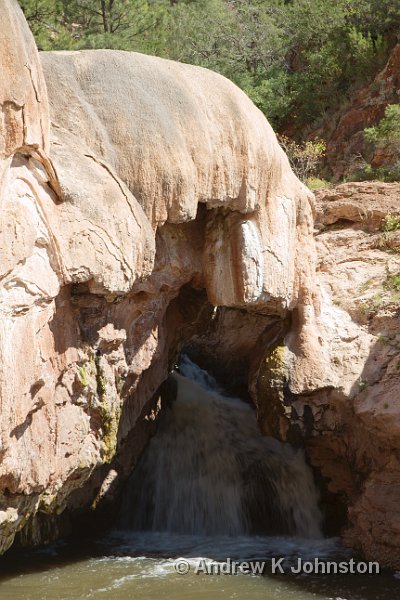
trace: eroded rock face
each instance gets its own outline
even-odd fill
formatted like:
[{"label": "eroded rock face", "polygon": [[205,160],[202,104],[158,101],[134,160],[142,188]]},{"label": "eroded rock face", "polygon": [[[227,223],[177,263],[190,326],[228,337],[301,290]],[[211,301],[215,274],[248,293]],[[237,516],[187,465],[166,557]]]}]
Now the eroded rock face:
[{"label": "eroded rock face", "polygon": [[[204,279],[210,301],[215,305],[262,306],[272,302],[283,310],[293,308],[298,302],[300,286],[313,268],[312,264],[301,268],[298,251],[311,230],[311,196],[293,175],[268,123],[245,95],[229,81],[207,70],[139,54],[103,50],[80,52],[43,53],[42,60],[48,85],[52,115],[52,154],[65,200],[71,196],[65,171],[76,178],[74,162],[79,157],[85,189],[90,190],[98,179],[101,168],[121,179],[137,200],[154,229],[167,222],[178,224],[195,219],[200,202],[210,210],[206,231]],[[89,160],[97,167],[92,176]]]},{"label": "eroded rock face", "polygon": [[[400,359],[399,350],[400,333],[398,275],[400,271],[400,259],[396,249],[400,242],[396,231],[387,231],[383,218],[387,215],[395,217],[400,215],[399,184],[366,183],[353,186],[351,198],[346,198],[347,186],[341,186],[318,194],[318,225],[322,228],[316,238],[319,255],[319,278],[330,292],[337,309],[349,313],[362,332],[358,337],[359,351],[348,356],[355,369],[363,367],[350,392],[345,392],[342,398],[335,391],[327,399],[336,416],[331,425],[324,415],[316,419],[315,428],[324,438],[318,436],[312,444],[316,462],[322,463],[321,457],[317,458],[321,442],[327,451],[331,450],[331,460],[326,461],[321,470],[331,471],[331,486],[339,488],[350,499],[349,524],[344,539],[368,557],[374,557],[395,568],[400,566],[399,550],[400,540],[398,525],[400,521],[399,486],[400,465],[397,458],[400,447],[399,410]],[[340,213],[347,213],[346,220],[333,220],[333,205],[340,205]],[[361,208],[361,217],[353,211],[358,202]],[[346,353],[337,358],[343,362],[347,359]]]},{"label": "eroded rock face", "polygon": [[[400,97],[400,44],[397,44],[393,49],[384,68],[374,77],[372,81],[355,92],[351,98],[348,106],[344,112],[324,126],[324,137],[327,141],[327,162],[336,178],[341,179],[360,168],[360,156],[366,156],[374,168],[390,163],[393,156],[378,149],[373,156],[368,156],[371,152],[365,141],[363,133],[364,129],[376,124],[384,116],[386,105],[399,103]],[[315,134],[322,134],[321,130]]]},{"label": "eroded rock face", "polygon": [[399,553],[400,541],[398,525],[400,521],[398,455],[400,447],[399,413],[400,355],[399,285],[400,259],[397,251],[400,242],[397,230],[389,231],[385,216],[390,214],[392,224],[400,214],[399,184],[366,183],[346,184],[317,192],[316,237],[318,256],[317,276],[321,287],[320,333],[330,346],[331,364],[325,388],[321,388],[319,377],[316,382],[320,388],[318,392],[294,394],[291,385],[291,366],[289,349],[284,344],[284,337],[274,343],[262,362],[253,384],[253,393],[260,403],[260,418],[265,430],[286,439],[305,442],[311,462],[328,482],[328,489],[348,505],[348,524],[344,532],[344,540],[369,558],[398,569],[400,565]]},{"label": "eroded rock face", "polygon": [[398,232],[381,232],[382,216],[397,213],[397,186],[348,184],[319,194],[316,214],[318,262],[313,239],[313,197],[294,176],[266,120],[242,92],[225,79],[206,70],[136,54],[107,51],[42,54],[51,108],[51,137],[46,90],[33,39],[14,0],[5,0],[0,10],[4,30],[0,58],[3,69],[1,141],[0,320],[0,553],[11,546],[17,532],[24,543],[40,543],[58,534],[59,517],[114,498],[148,439],[160,406],[160,388],[180,348],[187,343],[201,355],[249,377],[249,390],[257,406],[260,424],[266,433],[305,444],[312,464],[320,470],[332,493],[340,494],[350,506],[346,540],[370,557],[400,568],[394,549],[399,548],[397,495],[399,434],[397,430],[398,328]]},{"label": "eroded rock face", "polygon": [[43,151],[47,150],[49,139],[49,130],[48,107],[46,88],[36,46],[32,35],[16,0],[8,0],[0,4],[0,21],[2,25],[2,33],[0,41],[0,65],[1,73],[0,104],[2,109],[0,117],[0,160],[8,159],[17,150],[25,146],[33,147]]},{"label": "eroded rock face", "polygon": [[[309,389],[311,368],[315,381],[324,366],[323,340],[309,334],[318,330],[318,298],[314,289],[313,197],[292,173],[268,123],[246,96],[229,81],[209,71],[141,55],[108,51],[42,54],[51,108],[50,145],[46,90],[34,43],[15,1],[2,2],[2,29],[9,31],[2,40],[1,59],[6,66],[1,129],[1,209],[0,366],[1,400],[0,495],[0,552],[7,550],[19,530],[25,543],[41,542],[57,533],[49,526],[55,515],[96,504],[129,473],[151,429],[151,422],[159,408],[158,391],[181,344],[212,321],[211,304],[280,317],[292,311],[296,316],[292,331],[293,385],[296,390]],[[312,368],[305,364],[313,356]]]}]

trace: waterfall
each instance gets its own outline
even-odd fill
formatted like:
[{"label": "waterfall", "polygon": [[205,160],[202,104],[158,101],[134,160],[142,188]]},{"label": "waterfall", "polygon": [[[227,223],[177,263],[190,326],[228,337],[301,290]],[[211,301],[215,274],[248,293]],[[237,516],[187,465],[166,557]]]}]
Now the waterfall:
[{"label": "waterfall", "polygon": [[151,440],[129,482],[122,509],[122,524],[125,528],[179,533],[213,535],[286,534],[317,538],[320,534],[320,512],[318,506],[318,496],[310,469],[305,462],[303,452],[269,437],[262,436],[257,426],[255,413],[252,407],[237,398],[225,397],[211,376],[184,356],[179,371],[171,375],[177,384],[177,399],[165,408],[157,433]]}]

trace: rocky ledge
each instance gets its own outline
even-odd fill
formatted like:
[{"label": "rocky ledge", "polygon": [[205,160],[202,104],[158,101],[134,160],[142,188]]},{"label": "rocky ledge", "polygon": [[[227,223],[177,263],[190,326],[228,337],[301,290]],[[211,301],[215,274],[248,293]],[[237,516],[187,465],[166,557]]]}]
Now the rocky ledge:
[{"label": "rocky ledge", "polygon": [[400,411],[400,319],[399,312],[400,290],[400,184],[385,184],[378,181],[337,185],[317,192],[316,221],[316,240],[318,256],[317,273],[325,315],[321,329],[330,340],[332,369],[339,377],[334,384],[318,391],[293,397],[287,392],[288,370],[283,348],[269,355],[264,369],[275,374],[274,385],[264,383],[262,388],[275,403],[263,404],[269,423],[287,439],[301,439],[306,445],[310,460],[327,483],[329,491],[342,500],[347,509],[346,524],[342,533],[345,541],[370,559],[379,559],[381,563],[398,569],[400,565],[399,551],[400,541],[400,465],[399,461],[400,441],[399,415]]}]

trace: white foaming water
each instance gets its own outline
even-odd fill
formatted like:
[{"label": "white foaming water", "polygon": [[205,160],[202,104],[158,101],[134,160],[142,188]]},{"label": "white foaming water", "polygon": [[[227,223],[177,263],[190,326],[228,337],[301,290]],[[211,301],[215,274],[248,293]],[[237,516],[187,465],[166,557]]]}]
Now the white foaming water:
[{"label": "white foaming water", "polygon": [[[0,600],[41,600],[59,598],[65,599],[156,600],[163,598],[202,600],[245,598],[250,600],[391,600],[398,597],[398,580],[390,574],[376,578],[366,576],[322,577],[318,575],[290,575],[290,565],[296,565],[299,557],[305,560],[347,560],[352,552],[343,548],[337,539],[315,539],[319,533],[319,513],[312,478],[301,453],[275,441],[261,436],[256,426],[254,411],[243,402],[221,396],[213,379],[186,359],[180,370],[196,379],[197,383],[174,374],[179,387],[178,399],[165,411],[159,431],[148,447],[131,481],[124,508],[125,518],[135,530],[114,530],[87,548],[78,547],[76,557],[68,545],[64,543],[12,558],[8,569],[0,565]],[[285,576],[270,575],[268,566],[264,575],[215,576],[195,573],[199,562],[210,565],[216,561],[223,563],[229,560],[270,562],[279,557],[284,558]],[[178,559],[189,565],[189,571],[184,577],[175,570]],[[286,530],[295,535],[253,535],[261,530],[282,532]]]},{"label": "white foaming water", "polygon": [[222,396],[214,379],[185,356],[180,367],[181,374],[173,373],[178,389],[176,400],[166,408],[157,432],[144,453],[129,483],[122,510],[122,526],[137,531],[163,531],[182,534],[207,535],[288,534],[304,537],[320,537],[321,516],[318,506],[318,497],[311,471],[305,462],[303,453],[272,438],[262,436],[258,429],[254,410],[241,400]]}]

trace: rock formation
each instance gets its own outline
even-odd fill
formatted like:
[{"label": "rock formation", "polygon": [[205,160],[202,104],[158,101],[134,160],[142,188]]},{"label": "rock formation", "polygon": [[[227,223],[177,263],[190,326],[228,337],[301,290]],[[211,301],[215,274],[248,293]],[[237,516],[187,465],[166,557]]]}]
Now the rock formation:
[{"label": "rock formation", "polygon": [[253,393],[260,406],[260,413],[266,430],[282,438],[305,444],[310,461],[328,484],[328,491],[341,498],[348,509],[348,521],[343,532],[344,541],[370,559],[398,569],[400,565],[399,551],[400,541],[398,525],[400,521],[399,494],[399,463],[400,433],[398,429],[400,364],[399,359],[400,324],[398,312],[400,289],[399,229],[400,225],[399,185],[376,182],[344,184],[317,192],[316,223],[316,238],[318,254],[317,277],[320,286],[321,308],[318,329],[330,347],[331,358],[330,371],[331,383],[323,387],[317,379],[318,392],[294,394],[291,385],[291,367],[287,348],[278,337],[253,377]]},{"label": "rock formation", "polygon": [[[400,223],[399,184],[386,184],[378,182],[367,182],[356,184],[345,184],[317,193],[317,220],[318,276],[325,290],[330,294],[336,311],[341,313],[342,328],[337,330],[343,339],[331,361],[337,364],[343,376],[343,383],[334,390],[328,390],[316,400],[311,400],[313,416],[313,438],[309,442],[311,459],[328,479],[331,490],[343,494],[349,507],[349,523],[344,535],[345,541],[371,559],[375,558],[394,568],[400,568],[400,505],[400,464],[398,459],[400,446],[399,411],[400,357],[399,353],[400,331],[399,309],[400,291],[400,257],[398,253],[400,242],[395,220]],[[347,329],[348,315],[352,315],[353,331]],[[361,330],[354,339],[354,324]],[[353,384],[346,389],[346,379]]]},{"label": "rock formation", "polygon": [[110,51],[42,54],[52,116],[50,139],[46,88],[33,39],[14,0],[2,2],[2,29],[9,31],[0,48],[6,83],[2,89],[1,238],[1,296],[0,379],[1,383],[0,548],[3,552],[11,545],[17,531],[24,542],[39,542],[54,534],[43,519],[97,502],[129,472],[146,438],[145,430],[157,409],[158,391],[181,345],[202,322],[211,319],[211,304],[282,316],[293,310],[298,315],[295,342],[299,350],[297,388],[307,387],[300,362],[316,350],[304,332],[315,324],[313,278],[315,251],[312,236],[312,195],[294,176],[268,122],[243,93],[226,79],[206,70],[146,56]]},{"label": "rock formation", "polygon": [[363,133],[364,129],[375,125],[384,115],[387,105],[400,103],[400,44],[396,44],[390,54],[387,63],[368,84],[364,85],[352,95],[347,106],[328,122],[324,123],[323,128],[316,131],[312,134],[327,140],[327,163],[335,178],[339,180],[357,170],[362,162],[362,157],[367,157],[374,168],[390,163],[392,156],[386,155],[381,150],[377,150],[373,154],[366,143]]},{"label": "rock formation", "polygon": [[133,467],[153,428],[165,380],[183,344],[227,370],[237,368],[257,407],[260,425],[267,434],[303,444],[332,494],[341,495],[350,509],[346,540],[370,557],[399,567],[393,548],[400,546],[397,528],[398,436],[394,418],[397,413],[396,278],[398,235],[380,231],[382,216],[396,212],[396,187],[343,186],[320,195],[317,213],[318,264],[313,234],[314,198],[296,178],[267,121],[244,94],[229,81],[211,71],[138,54],[110,51],[43,53],[40,61],[31,35],[15,0],[3,0],[0,10],[3,35],[0,43],[2,72],[0,142],[1,256],[0,319],[0,552],[6,551],[16,538],[29,545],[59,536],[64,517],[111,500]]}]

